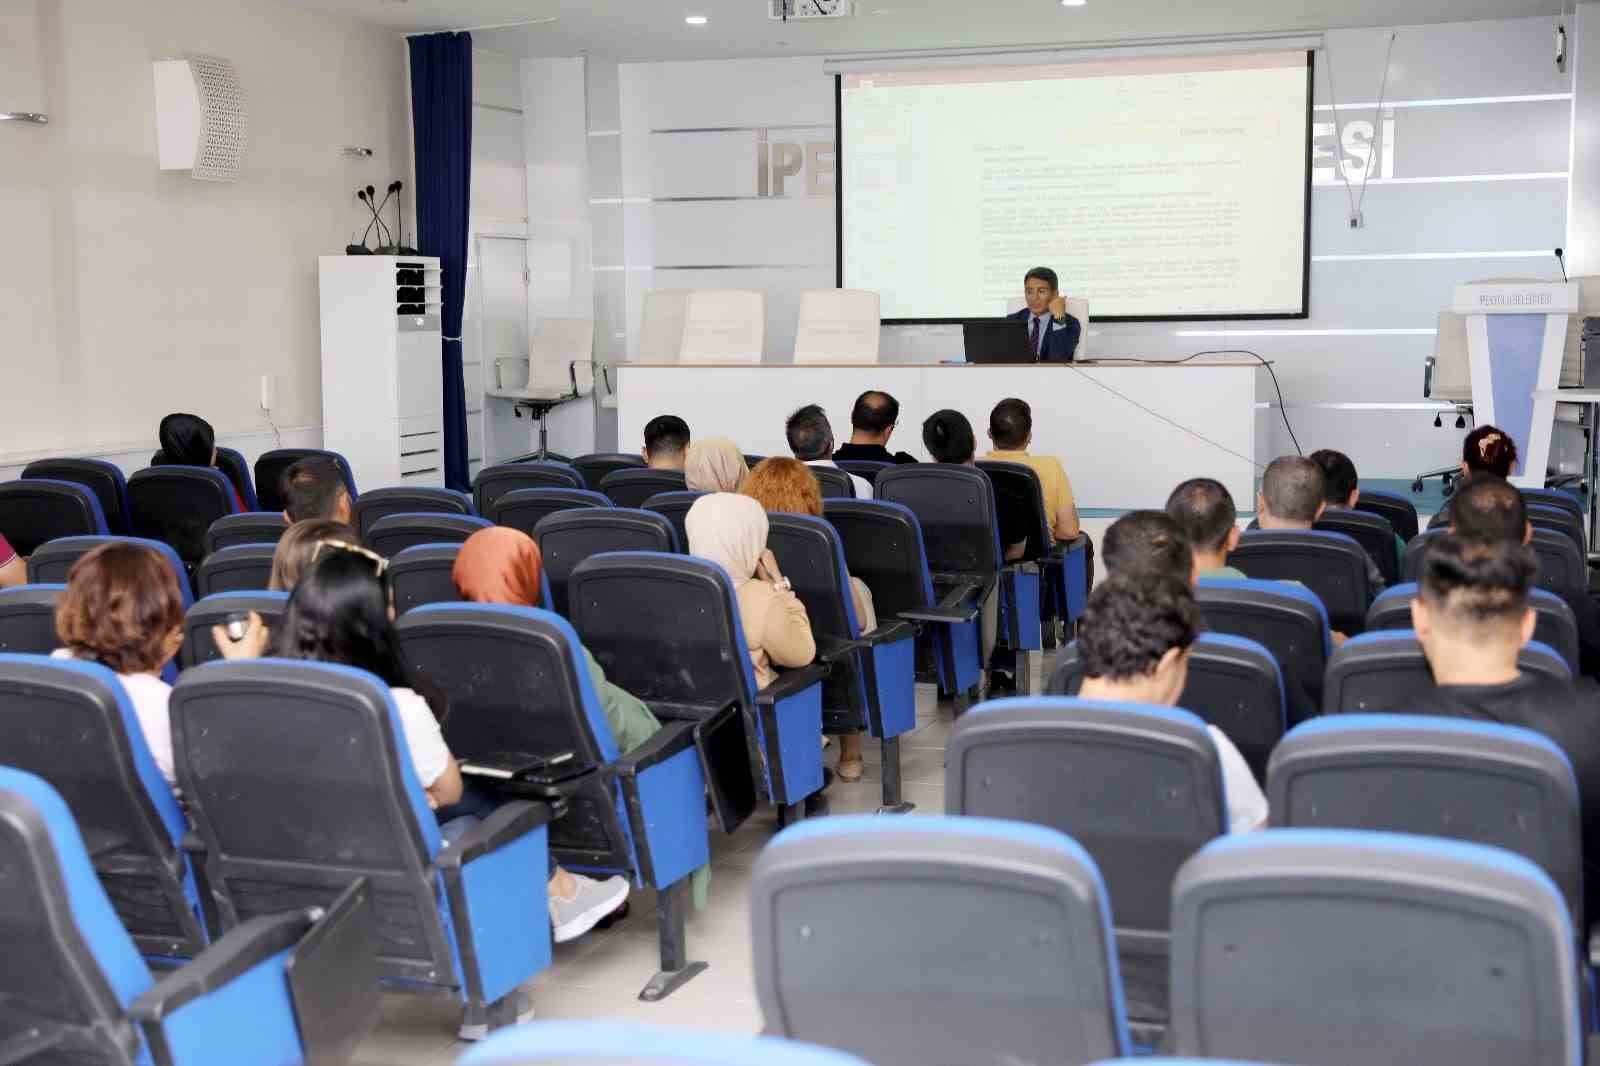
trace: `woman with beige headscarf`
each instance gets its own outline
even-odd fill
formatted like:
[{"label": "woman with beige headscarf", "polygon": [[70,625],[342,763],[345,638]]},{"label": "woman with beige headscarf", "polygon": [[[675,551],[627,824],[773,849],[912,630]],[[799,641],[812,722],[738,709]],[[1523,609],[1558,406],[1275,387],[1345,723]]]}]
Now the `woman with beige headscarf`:
[{"label": "woman with beige headscarf", "polygon": [[690,553],[720,565],[732,577],[743,629],[758,688],[768,687],[778,676],[775,667],[798,667],[811,664],[817,649],[805,608],[783,577],[771,552],[766,549],[768,519],[760,503],[747,496],[719,492],[697,499],[685,516]]},{"label": "woman with beige headscarf", "polygon": [[729,438],[715,437],[694,441],[688,449],[684,469],[686,486],[689,491],[712,493],[736,493],[742,490],[749,471],[738,445]]}]

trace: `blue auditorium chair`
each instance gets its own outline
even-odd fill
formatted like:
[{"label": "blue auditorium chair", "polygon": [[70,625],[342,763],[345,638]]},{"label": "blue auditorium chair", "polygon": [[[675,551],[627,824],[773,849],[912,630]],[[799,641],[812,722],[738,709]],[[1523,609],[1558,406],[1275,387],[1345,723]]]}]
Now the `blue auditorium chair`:
[{"label": "blue auditorium chair", "polygon": [[609,498],[598,492],[573,488],[542,487],[513,489],[496,496],[484,516],[494,524],[519,530],[533,537],[539,522],[549,515],[562,511],[578,509],[609,508],[614,506]]},{"label": "blue auditorium chair", "polygon": [[33,478],[0,483],[0,530],[18,555],[26,559],[48,542],[66,537],[106,535],[109,530],[96,493],[85,486],[74,482]]},{"label": "blue auditorium chair", "polygon": [[205,533],[218,518],[238,513],[232,485],[223,473],[215,468],[172,465],[147,468],[132,475],[128,487],[131,512],[131,526],[135,535],[170,544],[187,566],[194,566],[205,556]]},{"label": "blue auditorium chair", "polygon": [[1314,530],[1344,534],[1359,543],[1377,567],[1388,585],[1399,583],[1401,571],[1401,554],[1395,530],[1386,518],[1363,510],[1328,509],[1314,525]]},{"label": "blue auditorium chair", "polygon": [[447,847],[414,772],[395,706],[386,686],[364,671],[323,663],[261,660],[203,665],[185,672],[171,695],[171,713],[177,770],[186,804],[205,846],[207,875],[225,928],[289,908],[327,906],[352,884],[364,878],[383,903],[378,920],[376,963],[386,984],[398,990],[441,992],[465,1004],[462,1037],[471,1039],[521,1019],[530,1007],[516,990],[550,963],[551,952],[546,838],[552,807],[542,802],[510,801]]},{"label": "blue auditorium chair", "polygon": [[451,710],[443,723],[444,738],[468,776],[504,795],[560,796],[568,810],[549,825],[549,851],[563,867],[602,876],[623,875],[637,886],[657,889],[662,967],[641,993],[641,1000],[662,999],[707,967],[687,957],[685,932],[690,874],[709,861],[706,814],[706,784],[695,742],[697,722],[671,721],[642,746],[620,752],[592,683],[586,657],[570,624],[553,613],[523,607],[476,604],[438,604],[412,610],[399,623],[403,655],[410,668],[444,692]]},{"label": "blue auditorium chair", "polygon": [[686,526],[686,516],[696,499],[705,494],[686,490],[660,493],[649,498],[642,503],[642,509],[648,510],[664,515],[672,524],[682,550],[687,550],[688,540]]},{"label": "blue auditorium chair", "polygon": [[1283,581],[1201,578],[1194,591],[1207,629],[1253,640],[1267,649],[1279,666],[1284,683],[1287,724],[1292,725],[1320,714],[1322,690],[1327,663],[1332,653],[1332,638],[1327,616],[1319,597],[1300,585]]},{"label": "blue auditorium chair", "polygon": [[1526,504],[1559,507],[1568,511],[1578,518],[1586,520],[1587,516],[1583,503],[1572,493],[1559,489],[1525,487],[1520,490]]},{"label": "blue auditorium chair", "polygon": [[597,453],[579,456],[573,459],[571,465],[583,479],[585,487],[598,491],[604,491],[601,484],[606,477],[617,471],[646,468],[646,461],[639,454],[617,453]]},{"label": "blue auditorium chair", "polygon": [[69,806],[93,858],[94,869],[123,924],[143,955],[155,958],[192,958],[207,945],[201,894],[183,842],[187,826],[172,788],[160,773],[130,700],[115,673],[95,663],[5,655],[0,656],[0,764],[28,771],[48,781]]},{"label": "blue auditorium chair", "polygon": [[48,655],[61,645],[55,625],[55,610],[66,585],[58,584],[31,584],[0,589],[0,653]]},{"label": "blue auditorium chair", "polygon": [[254,611],[270,630],[278,624],[287,608],[288,592],[255,590],[213,593],[197,601],[185,611],[184,640],[178,656],[178,664],[183,669],[223,659],[212,634],[212,628],[246,616]]},{"label": "blue auditorium chair", "polygon": [[567,614],[567,584],[573,568],[592,555],[620,551],[646,551],[673,554],[681,550],[676,533],[668,520],[659,513],[619,506],[571,509],[551,514],[540,520],[532,533],[539,545],[543,562],[542,575],[551,588],[554,611]]},{"label": "blue auditorium chair", "polygon": [[1108,887],[1130,1020],[1144,1032],[1158,1032],[1167,1022],[1167,953],[1170,894],[1173,879],[1184,862],[1207,842],[1229,831],[1221,759],[1203,720],[1185,711],[1137,704],[1109,703],[1059,697],[1023,697],[982,703],[953,726],[946,757],[946,812],[1026,822],[1058,829],[1079,843],[1093,858]]},{"label": "blue auditorium chair", "polygon": [[474,515],[472,498],[465,493],[441,487],[423,486],[401,486],[370,489],[352,504],[351,524],[363,540],[369,535],[374,524],[381,518],[398,514],[439,514]]},{"label": "blue auditorium chair", "polygon": [[367,547],[378,554],[390,559],[406,548],[425,544],[462,543],[474,533],[482,529],[492,528],[492,522],[472,515],[425,513],[400,513],[388,515],[377,520],[363,538]]},{"label": "blue auditorium chair", "polygon": [[334,461],[339,469],[353,502],[359,497],[352,469],[346,458],[339,453],[320,449],[288,448],[265,452],[257,459],[254,468],[258,502],[256,510],[284,512],[285,506],[282,490],[282,478],[289,468],[302,459],[311,458],[325,458]]},{"label": "blue auditorium chair", "polygon": [[801,817],[804,802],[825,786],[822,759],[822,681],[828,670],[816,665],[783,671],[775,682],[758,692],[731,579],[719,565],[695,557],[626,551],[591,557],[574,568],[567,585],[570,622],[611,681],[645,702],[660,719],[697,721],[712,718],[731,705],[739,707],[747,727],[751,767],[758,768],[765,798],[779,808],[779,818],[786,821]]},{"label": "blue auditorium chair", "polygon": [[855,486],[848,473],[835,468],[812,465],[808,467],[818,483],[820,494],[825,498],[852,499],[856,497]]},{"label": "blue auditorium chair", "polygon": [[[121,542],[140,544],[158,552],[168,561],[176,580],[182,605],[186,611],[194,600],[188,570],[171,545],[160,541],[134,537],[107,536],[64,537],[45,544],[28,559],[28,573],[30,582],[36,584],[67,584],[72,566],[80,559],[94,549],[106,543]],[[162,676],[170,682],[176,679],[176,667],[170,663]]]},{"label": "blue auditorium chair", "polygon": [[534,1022],[496,1035],[472,1048],[456,1061],[456,1066],[596,1066],[603,1063],[670,1066],[869,1066],[861,1060],[836,1050],[774,1037],[702,1032],[680,1028],[604,1022]]},{"label": "blue auditorium chair", "polygon": [[875,630],[864,632],[854,607],[847,568],[838,535],[827,521],[806,515],[776,513],[769,516],[768,546],[805,608],[818,649],[818,659],[832,667],[823,687],[824,731],[829,734],[864,733],[880,741],[883,810],[903,813],[911,808],[902,797],[899,737],[916,728],[914,625],[898,620],[881,621]]},{"label": "blue auditorium chair", "polygon": [[1307,723],[1289,733],[1272,757],[1268,783],[1270,825],[1283,828],[1376,830],[1438,837],[1505,848],[1540,866],[1558,887],[1569,909],[1575,930],[1584,931],[1582,841],[1579,790],[1571,764],[1560,748],[1542,734],[1516,726],[1435,716],[1385,714],[1340,716]]},{"label": "blue auditorium chair", "polygon": [[1526,505],[1526,512],[1529,523],[1536,529],[1546,529],[1563,534],[1577,546],[1580,552],[1586,552],[1585,519],[1575,514],[1569,509],[1559,506],[1530,502]]},{"label": "blue auditorium chair", "polygon": [[104,460],[72,458],[52,458],[33,461],[26,466],[21,474],[24,479],[48,479],[76,483],[88,488],[96,495],[109,532],[118,535],[129,535],[129,511],[126,479],[121,469],[113,463]]},{"label": "blue auditorium chair", "polygon": [[[1053,534],[1054,516],[1046,513],[1042,484],[1036,471],[1026,464],[981,460],[976,465],[989,476],[997,493],[1009,493],[1014,499],[1026,503],[1035,517],[1022,561],[1039,565],[1043,575],[1041,594],[1041,621],[1044,626],[1043,647],[1050,648],[1057,646],[1065,629],[1078,619],[1086,604],[1088,580],[1088,536],[1082,533],[1071,543],[1056,542]],[[1017,636],[1008,623],[1006,629],[1008,637]]]},{"label": "blue auditorium chair", "polygon": [[[1239,750],[1259,782],[1265,782],[1269,757],[1287,729],[1284,688],[1278,665],[1264,645],[1246,638],[1210,632],[1200,634],[1190,650],[1186,684],[1177,705],[1223,732]],[[1075,642],[1063,650],[1044,689],[1047,696],[1077,696],[1085,671]]]},{"label": "blue auditorium chair", "polygon": [[[1380,712],[1405,714],[1413,709],[1417,698],[1433,690],[1434,682],[1421,645],[1413,630],[1394,630],[1363,634],[1348,641],[1330,657],[1323,690],[1323,714]],[[1573,676],[1567,662],[1552,648],[1533,640],[1518,653],[1518,668],[1569,682]]]},{"label": "blue auditorium chair", "polygon": [[452,543],[418,545],[403,549],[391,558],[387,574],[394,597],[396,612],[402,615],[415,608],[428,604],[457,602],[461,599],[453,578],[453,570],[461,545]]},{"label": "blue auditorium chair", "polygon": [[1361,489],[1354,509],[1378,515],[1388,520],[1395,533],[1407,543],[1417,535],[1419,527],[1417,511],[1410,498],[1400,494],[1377,490]]},{"label": "blue auditorium chair", "polygon": [[[1579,639],[1576,619],[1570,606],[1557,595],[1542,589],[1532,589],[1529,596],[1529,605],[1535,612],[1537,620],[1534,638],[1556,650],[1567,664],[1575,677],[1579,674]],[[1410,604],[1419,595],[1417,583],[1409,582],[1389,588],[1375,600],[1368,613],[1366,629],[1370,632],[1385,630],[1410,629],[1412,624]]]},{"label": "blue auditorium chair", "polygon": [[641,508],[647,500],[662,493],[686,491],[685,475],[682,471],[639,468],[619,469],[608,474],[600,482],[590,482],[617,507]]},{"label": "blue auditorium chair", "polygon": [[[216,453],[215,469],[221,471],[236,491],[245,511],[256,511],[260,506],[252,480],[249,466],[240,452],[235,449],[220,446],[215,449]],[[164,451],[158,450],[152,455],[149,465],[153,467],[171,465]]]},{"label": "blue auditorium chair", "polygon": [[224,548],[242,544],[269,544],[276,545],[289,527],[283,512],[263,512],[255,511],[223,516],[211,524],[204,537],[204,550],[208,555]]},{"label": "blue auditorium chair", "polygon": [[276,545],[269,543],[253,543],[236,545],[210,552],[201,561],[195,572],[195,594],[202,598],[216,593],[236,591],[266,591],[270,584]]},{"label": "blue auditorium chair", "polygon": [[931,1063],[1080,1063],[1131,1053],[1106,890],[1093,859],[1069,837],[1041,826],[981,818],[851,815],[809,822],[781,833],[761,852],[753,876],[750,905],[757,996],[770,1032],[840,1048],[879,1066],[926,1066]]},{"label": "blue auditorium chair", "polygon": [[891,462],[884,462],[869,460],[842,460],[835,463],[837,467],[846,472],[862,478],[870,483],[875,485],[878,474],[885,470],[893,468],[896,464]]},{"label": "blue auditorium chair", "polygon": [[1578,963],[1568,906],[1545,872],[1517,854],[1481,845],[1370,831],[1283,829],[1230,837],[1207,846],[1180,871],[1172,899],[1172,1042],[1176,1054],[1322,1066],[1574,1066],[1584,1060]]},{"label": "blue auditorium chair", "polygon": [[765,460],[768,456],[756,454],[746,453],[741,455],[747,468],[752,470],[761,462]]},{"label": "blue auditorium chair", "polygon": [[7,1062],[183,1066],[225,1062],[239,1066],[283,1066],[346,1062],[380,1016],[379,988],[370,961],[374,910],[365,881],[358,879],[323,908],[285,910],[241,924],[184,967],[156,977],[145,964],[97,880],[86,842],[65,802],[45,780],[15,769],[0,767],[0,879],[9,887],[0,897],[0,923],[12,965],[0,967],[0,998],[5,1004]]},{"label": "blue auditorium chair", "polygon": [[[1566,533],[1535,527],[1530,544],[1539,561],[1540,569],[1535,581],[1538,587],[1565,597],[1586,595],[1588,587],[1588,568],[1584,554]],[[1444,527],[1424,531],[1407,546],[1404,577],[1407,582],[1417,582],[1421,579],[1425,555],[1431,542],[1444,532]]]},{"label": "blue auditorium chair", "polygon": [[1241,534],[1238,546],[1229,554],[1227,563],[1245,572],[1250,578],[1299,582],[1321,600],[1332,628],[1351,636],[1361,632],[1367,609],[1380,590],[1369,586],[1367,567],[1369,558],[1359,542],[1342,533],[1312,530],[1248,530]]},{"label": "blue auditorium chair", "polygon": [[476,513],[489,518],[499,498],[506,493],[522,489],[553,488],[584,490],[589,487],[574,467],[564,462],[542,461],[521,461],[504,463],[483,468],[474,479],[473,495]]},{"label": "blue auditorium chair", "polygon": [[942,694],[954,697],[958,712],[965,710],[983,675],[981,609],[968,585],[958,584],[937,598],[918,517],[905,505],[878,500],[832,500],[824,502],[824,517],[838,532],[849,573],[865,582],[873,592],[875,609],[881,623],[890,620],[910,622],[918,628],[918,678],[936,681]]}]

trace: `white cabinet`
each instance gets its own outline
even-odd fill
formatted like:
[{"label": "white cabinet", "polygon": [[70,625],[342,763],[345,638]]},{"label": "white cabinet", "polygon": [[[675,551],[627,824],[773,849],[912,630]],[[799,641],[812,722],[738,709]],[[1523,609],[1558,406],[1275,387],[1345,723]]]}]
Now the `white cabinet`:
[{"label": "white cabinet", "polygon": [[442,414],[441,327],[442,275],[437,257],[325,256],[319,258],[324,446],[347,457],[361,489],[405,485],[441,485],[445,482]]}]

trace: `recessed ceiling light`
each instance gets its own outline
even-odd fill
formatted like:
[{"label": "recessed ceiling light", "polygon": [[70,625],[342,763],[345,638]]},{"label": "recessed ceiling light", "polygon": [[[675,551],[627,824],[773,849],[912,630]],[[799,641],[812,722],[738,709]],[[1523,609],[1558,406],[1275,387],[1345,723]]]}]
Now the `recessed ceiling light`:
[{"label": "recessed ceiling light", "polygon": [[697,26],[706,25],[708,21],[708,17],[701,15],[690,15],[685,17],[685,22],[690,25]]},{"label": "recessed ceiling light", "polygon": [[1088,0],[1061,0],[1062,6],[1071,7],[1078,7],[1085,6]]}]

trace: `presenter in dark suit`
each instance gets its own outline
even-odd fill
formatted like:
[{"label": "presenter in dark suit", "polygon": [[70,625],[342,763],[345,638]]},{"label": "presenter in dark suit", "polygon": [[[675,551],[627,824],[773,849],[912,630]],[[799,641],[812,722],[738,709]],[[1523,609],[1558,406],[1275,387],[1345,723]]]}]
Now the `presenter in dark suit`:
[{"label": "presenter in dark suit", "polygon": [[1059,293],[1057,273],[1046,267],[1038,267],[1029,271],[1024,278],[1026,307],[1007,317],[1027,322],[1030,343],[1040,362],[1073,362],[1081,335],[1081,323],[1067,312],[1066,298]]}]

